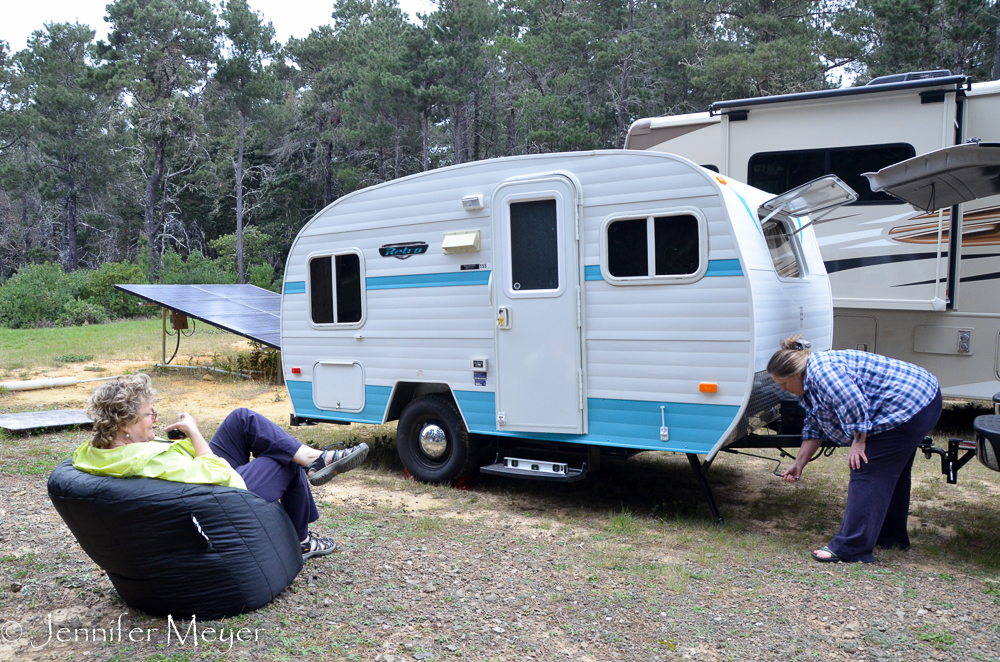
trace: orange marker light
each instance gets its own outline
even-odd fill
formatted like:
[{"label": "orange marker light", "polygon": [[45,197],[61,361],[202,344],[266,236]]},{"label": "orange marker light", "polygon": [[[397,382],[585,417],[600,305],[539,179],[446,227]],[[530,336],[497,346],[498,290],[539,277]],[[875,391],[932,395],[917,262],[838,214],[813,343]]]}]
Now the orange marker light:
[{"label": "orange marker light", "polygon": [[709,383],[703,382],[699,384],[699,391],[703,393],[715,393],[718,391],[718,387],[716,383]]},{"label": "orange marker light", "polygon": [[301,368],[299,367],[292,367],[291,370],[292,374],[299,375],[301,374]]},{"label": "orange marker light", "polygon": [[720,183],[724,185],[727,185],[727,183],[725,179],[724,179],[720,176],[716,176],[716,180]]}]

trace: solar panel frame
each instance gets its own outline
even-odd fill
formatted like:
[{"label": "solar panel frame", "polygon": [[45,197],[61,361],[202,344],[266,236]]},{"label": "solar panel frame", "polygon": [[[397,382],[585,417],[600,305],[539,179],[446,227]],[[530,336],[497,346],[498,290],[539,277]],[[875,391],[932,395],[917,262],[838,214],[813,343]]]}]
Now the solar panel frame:
[{"label": "solar panel frame", "polygon": [[115,284],[116,289],[173,311],[180,312],[200,321],[250,339],[280,351],[280,323],[281,295],[249,284],[219,285],[157,285]]}]

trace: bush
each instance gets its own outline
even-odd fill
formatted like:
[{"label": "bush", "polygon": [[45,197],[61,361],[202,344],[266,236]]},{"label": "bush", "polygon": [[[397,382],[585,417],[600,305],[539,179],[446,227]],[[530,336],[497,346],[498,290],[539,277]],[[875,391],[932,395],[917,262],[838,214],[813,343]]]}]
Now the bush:
[{"label": "bush", "polygon": [[84,280],[89,272],[79,271],[67,275],[57,263],[30,264],[23,268],[0,287],[0,325],[12,328],[22,328],[57,323],[62,319],[66,306],[79,298]]},{"label": "bush", "polygon": [[115,289],[114,284],[139,284],[149,282],[139,265],[127,263],[104,263],[97,270],[89,273],[82,288],[81,298],[103,308],[111,317],[119,318],[149,315],[149,311],[138,306],[139,299]]},{"label": "bush", "polygon": [[172,249],[162,255],[160,282],[164,284],[232,284],[236,282],[236,274],[226,270],[217,262],[205,257],[201,252],[196,250],[190,253],[186,261]]},{"label": "bush", "polygon": [[[274,252],[274,241],[270,235],[262,232],[252,225],[243,228],[243,244],[244,268],[248,269],[249,265],[265,262],[271,263]],[[222,236],[209,242],[209,247],[218,253],[217,263],[225,270],[233,273],[237,272],[236,233]]]},{"label": "bush", "polygon": [[97,324],[107,322],[109,317],[107,310],[101,305],[77,298],[67,303],[64,308],[60,321],[63,326],[78,326],[86,324]]},{"label": "bush", "polygon": [[277,288],[280,283],[275,281],[275,275],[273,266],[268,263],[261,263],[250,268],[247,277],[249,283],[261,288],[273,291],[278,291]]}]

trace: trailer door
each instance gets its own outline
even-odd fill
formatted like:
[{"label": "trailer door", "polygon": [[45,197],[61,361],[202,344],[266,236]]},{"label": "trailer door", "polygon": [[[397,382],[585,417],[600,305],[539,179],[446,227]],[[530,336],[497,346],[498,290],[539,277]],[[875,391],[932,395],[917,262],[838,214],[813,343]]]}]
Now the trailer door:
[{"label": "trailer door", "polygon": [[495,334],[497,389],[496,401],[497,429],[503,431],[565,433],[585,433],[585,396],[583,386],[580,273],[577,209],[578,192],[573,182],[561,175],[501,185],[493,194],[494,271],[492,287],[496,311],[496,329]]}]

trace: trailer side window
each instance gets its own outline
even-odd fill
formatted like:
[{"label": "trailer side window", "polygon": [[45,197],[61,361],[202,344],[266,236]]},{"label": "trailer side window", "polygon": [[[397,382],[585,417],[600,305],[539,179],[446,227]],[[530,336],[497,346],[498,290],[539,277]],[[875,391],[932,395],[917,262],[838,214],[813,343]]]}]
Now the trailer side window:
[{"label": "trailer side window", "polygon": [[803,274],[799,262],[795,247],[794,239],[790,236],[787,226],[781,221],[772,221],[763,226],[763,232],[777,275],[782,278],[801,278]]},{"label": "trailer side window", "polygon": [[835,174],[859,194],[856,204],[902,204],[901,200],[882,192],[873,192],[867,180],[862,173],[875,171],[915,156],[915,151],[912,145],[900,143],[823,149],[757,153],[750,158],[748,166],[748,184],[775,194],[780,194],[820,177],[830,174]]},{"label": "trailer side window", "polygon": [[703,251],[699,219],[689,213],[614,220],[607,225],[606,242],[608,273],[615,278],[645,278],[691,276],[697,273],[701,265]]},{"label": "trailer side window", "polygon": [[363,316],[363,279],[361,259],[359,254],[352,252],[335,255],[313,257],[309,263],[309,286],[312,322],[316,324],[355,324],[361,321]]}]

